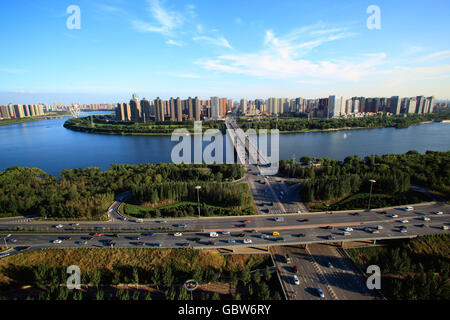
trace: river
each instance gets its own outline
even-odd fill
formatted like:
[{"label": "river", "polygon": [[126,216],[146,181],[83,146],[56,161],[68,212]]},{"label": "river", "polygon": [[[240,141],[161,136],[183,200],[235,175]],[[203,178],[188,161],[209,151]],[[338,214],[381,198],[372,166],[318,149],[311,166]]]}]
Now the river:
[{"label": "river", "polygon": [[[90,134],[72,131],[64,128],[63,123],[70,117],[66,117],[4,126],[0,126],[0,170],[13,166],[37,167],[57,177],[62,169],[98,167],[106,171],[112,163],[129,164],[171,162],[171,155],[172,149],[176,142],[172,142],[170,136],[117,136]],[[423,153],[428,150],[439,151],[450,151],[450,123],[427,123],[403,129],[387,128],[287,134],[280,135],[280,159],[291,159],[295,156],[297,160],[302,156],[323,157],[340,160],[351,155],[367,156],[373,154],[404,153],[410,150],[415,150]],[[109,112],[96,112],[91,114],[105,114]]]}]

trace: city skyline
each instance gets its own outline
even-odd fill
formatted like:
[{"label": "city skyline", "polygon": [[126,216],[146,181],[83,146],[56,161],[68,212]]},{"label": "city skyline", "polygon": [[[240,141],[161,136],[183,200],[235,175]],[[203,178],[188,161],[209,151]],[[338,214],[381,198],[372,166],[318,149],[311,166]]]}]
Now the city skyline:
[{"label": "city skyline", "polygon": [[[158,96],[165,100],[172,96],[188,96],[193,91],[201,99],[217,96],[226,96],[233,99],[274,96],[311,98],[330,95],[357,96],[434,96],[437,100],[450,98],[450,41],[446,35],[450,22],[445,17],[450,5],[444,1],[435,1],[432,6],[425,3],[394,3],[379,0],[381,30],[367,29],[368,9],[371,3],[352,1],[344,5],[325,0],[307,4],[296,1],[240,3],[210,3],[201,1],[143,0],[130,3],[121,0],[101,1],[83,1],[60,1],[57,5],[45,0],[38,6],[32,2],[5,3],[0,14],[1,35],[5,46],[12,49],[0,51],[0,104],[32,104],[55,101],[66,103],[114,103],[128,98],[130,92],[137,92],[142,96]],[[80,7],[80,29],[70,30],[66,25],[68,17],[67,8],[73,4]],[[12,26],[15,33],[7,33]]]}]

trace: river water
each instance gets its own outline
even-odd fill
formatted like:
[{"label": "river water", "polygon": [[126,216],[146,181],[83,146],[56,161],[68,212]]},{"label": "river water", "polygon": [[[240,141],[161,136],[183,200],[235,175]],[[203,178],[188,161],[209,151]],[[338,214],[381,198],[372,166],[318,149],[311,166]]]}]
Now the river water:
[{"label": "river water", "polygon": [[[63,124],[69,117],[4,126],[0,126],[0,170],[13,166],[36,167],[57,176],[62,169],[83,168],[96,166],[106,171],[112,163],[129,164],[171,162],[171,152],[176,143],[171,141],[171,136],[117,136],[90,134],[72,131],[64,128]],[[303,156],[324,157],[341,160],[350,155],[366,156],[371,154],[404,153],[410,150],[415,150],[423,153],[428,150],[439,151],[450,151],[450,123],[428,123],[403,129],[390,128],[286,134],[280,135],[280,159],[298,159]],[[92,114],[104,114],[109,112],[97,112]]]}]

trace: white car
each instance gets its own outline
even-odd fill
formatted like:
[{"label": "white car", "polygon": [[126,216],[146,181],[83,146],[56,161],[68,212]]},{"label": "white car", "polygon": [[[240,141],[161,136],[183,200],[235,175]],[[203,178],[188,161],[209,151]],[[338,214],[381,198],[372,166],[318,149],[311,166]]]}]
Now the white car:
[{"label": "white car", "polygon": [[344,231],[343,234],[344,236],[348,236],[352,234],[351,233],[347,231]]},{"label": "white car", "polygon": [[443,230],[447,230],[450,228],[448,226],[444,225],[442,227]]},{"label": "white car", "polygon": [[294,280],[295,285],[299,285],[300,283],[299,284],[299,280],[296,274],[295,276],[294,274],[293,278],[293,282]]},{"label": "white car", "polygon": [[383,226],[379,225],[376,227],[378,230],[383,230]]},{"label": "white car", "polygon": [[429,217],[423,216],[422,219],[424,221],[430,221],[431,219]]},{"label": "white car", "polygon": [[353,231],[353,228],[349,227],[345,227],[347,228],[344,228],[344,231],[350,232]]},{"label": "white car", "polygon": [[221,231],[222,235],[230,235],[230,231],[222,231],[222,233]]},{"label": "white car", "polygon": [[392,214],[390,215],[389,216],[389,217],[394,218],[398,218],[398,215],[396,214]]},{"label": "white car", "polygon": [[252,243],[252,240],[250,239],[244,239],[243,242],[244,244],[248,244]]},{"label": "white car", "polygon": [[269,235],[262,233],[264,234],[261,234],[260,238],[261,236],[261,239],[263,239],[269,238]]},{"label": "white car", "polygon": [[219,236],[217,232],[210,232],[210,238],[218,238]]},{"label": "white car", "polygon": [[181,232],[177,232],[173,234],[175,235],[173,236],[177,237],[181,237],[183,234]]},{"label": "white car", "polygon": [[441,211],[436,211],[434,212],[433,213],[433,214],[438,215],[443,215],[443,212]]},{"label": "white car", "polygon": [[277,222],[281,222],[284,221],[284,218],[282,217],[279,217],[275,218],[276,223]]},{"label": "white car", "polygon": [[52,242],[55,244],[61,244],[62,242],[62,240],[58,239],[57,239]]},{"label": "white car", "polygon": [[406,207],[402,210],[407,211],[412,211],[415,209],[413,207],[409,206]]},{"label": "white car", "polygon": [[59,224],[54,227],[57,228],[60,229],[58,228],[63,228],[63,225],[61,224]]},{"label": "white car", "polygon": [[406,219],[403,219],[399,221],[402,223],[406,223],[410,222]]},{"label": "white car", "polygon": [[227,243],[235,243],[237,242],[233,239],[229,239],[228,238]]},{"label": "white car", "polygon": [[376,230],[372,230],[372,234],[378,234],[381,232],[379,230],[375,229]]},{"label": "white car", "polygon": [[79,223],[72,223],[71,226],[79,226]]},{"label": "white car", "polygon": [[407,231],[407,229],[403,228],[401,229],[400,230],[401,233],[406,233]]}]

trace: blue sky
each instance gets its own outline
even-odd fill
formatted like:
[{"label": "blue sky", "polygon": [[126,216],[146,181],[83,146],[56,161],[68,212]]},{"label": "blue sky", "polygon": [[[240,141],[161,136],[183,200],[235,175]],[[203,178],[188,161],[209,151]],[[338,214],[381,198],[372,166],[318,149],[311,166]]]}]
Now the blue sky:
[{"label": "blue sky", "polygon": [[[232,98],[304,97],[309,98],[327,96],[331,94],[349,96],[433,95],[438,98],[450,98],[450,20],[448,16],[450,4],[447,0],[415,1],[362,1],[242,0],[238,1],[194,0],[183,1],[167,0],[101,0],[41,1],[23,0],[19,1],[3,1],[0,5],[0,104],[15,103],[50,103],[54,101],[88,103],[127,101],[133,91],[143,97],[198,96],[205,99],[215,95]],[[81,11],[81,30],[69,30],[65,24],[69,16],[66,12],[68,5],[78,5]],[[377,5],[381,11],[381,30],[369,30],[365,24],[370,15],[365,11],[371,5]]]}]

